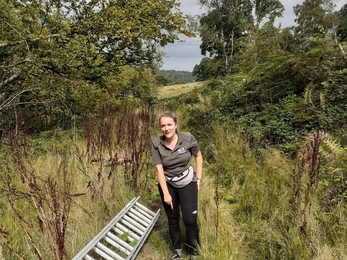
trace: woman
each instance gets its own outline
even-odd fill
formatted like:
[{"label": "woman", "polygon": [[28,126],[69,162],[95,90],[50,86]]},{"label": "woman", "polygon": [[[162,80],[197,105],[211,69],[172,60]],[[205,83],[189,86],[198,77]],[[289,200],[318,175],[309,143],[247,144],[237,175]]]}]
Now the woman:
[{"label": "woman", "polygon": [[[159,185],[159,190],[163,204],[168,220],[169,230],[173,253],[171,259],[181,258],[182,252],[180,224],[180,209],[181,207],[183,221],[186,231],[187,244],[191,255],[198,255],[197,247],[199,242],[198,226],[197,219],[197,196],[201,181],[203,160],[197,141],[191,133],[185,132],[178,132],[178,128],[177,115],[169,111],[163,113],[159,118],[159,125],[163,135],[152,140],[152,162],[156,169]],[[194,170],[191,164],[191,159],[194,155],[196,162],[196,170]]]}]

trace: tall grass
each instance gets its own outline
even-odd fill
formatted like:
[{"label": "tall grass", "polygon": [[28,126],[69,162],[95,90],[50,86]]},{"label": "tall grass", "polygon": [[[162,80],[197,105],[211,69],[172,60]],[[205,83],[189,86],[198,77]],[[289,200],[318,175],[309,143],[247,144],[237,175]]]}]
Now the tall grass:
[{"label": "tall grass", "polygon": [[[141,195],[141,202],[155,211],[162,208],[157,188],[156,176],[151,163],[148,144],[154,131],[149,131],[151,123],[157,127],[156,120],[139,110],[124,110],[120,113],[103,111],[101,115],[86,119],[82,135],[59,131],[47,133],[33,139],[7,135],[2,140],[0,158],[0,259],[70,259],[76,254],[135,196]],[[347,174],[346,155],[338,153],[333,140],[328,138],[317,146],[320,168],[315,168],[314,184],[307,190],[310,170],[309,160],[305,158],[302,168],[297,168],[303,157],[290,161],[278,151],[270,148],[255,150],[251,148],[238,132],[222,125],[215,125],[210,146],[206,147],[214,157],[205,162],[203,179],[199,193],[200,250],[202,259],[328,259],[347,259],[347,228],[346,184]],[[163,212],[137,258],[147,260],[165,259],[169,252],[170,244],[166,216]],[[301,148],[309,154],[311,146],[304,142]],[[296,191],[300,191],[301,197],[293,203]],[[301,228],[305,218],[305,233]]]},{"label": "tall grass", "polygon": [[[201,230],[203,238],[202,251],[206,259],[345,259],[347,255],[346,247],[346,229],[343,224],[346,220],[346,200],[341,199],[332,212],[324,211],[321,199],[324,193],[323,189],[311,192],[308,198],[311,207],[306,211],[307,217],[307,233],[302,233],[301,224],[294,221],[291,200],[293,194],[294,180],[294,162],[288,160],[279,152],[270,148],[256,151],[250,149],[246,142],[235,132],[228,127],[216,126],[214,133],[215,140],[208,149],[212,149],[215,159],[214,163],[208,167],[208,177],[200,192],[200,214]],[[322,172],[316,176],[318,182],[324,178],[324,173]],[[300,185],[302,190],[307,189],[307,182],[303,181]],[[346,188],[342,184],[339,189]],[[344,172],[344,182],[347,176]],[[327,165],[322,166],[322,171]]]},{"label": "tall grass", "polygon": [[[7,235],[2,236],[3,251],[4,259],[15,259],[17,255],[19,259],[71,259],[71,252],[76,252],[98,232],[132,197],[131,187],[125,186],[124,182],[97,176],[99,166],[91,163],[82,164],[88,159],[86,155],[76,155],[76,151],[85,151],[86,149],[82,142],[71,144],[68,139],[57,140],[57,145],[62,147],[55,151],[55,144],[39,156],[31,157],[26,157],[18,152],[15,157],[4,153],[1,159],[1,204],[5,206],[1,208],[1,224]],[[90,179],[86,179],[85,172],[89,173]],[[92,190],[90,183],[94,185]]]},{"label": "tall grass", "polygon": [[[155,186],[150,170],[148,157],[150,136],[148,129],[149,118],[148,110],[136,110],[133,103],[130,109],[124,108],[120,111],[110,110],[103,110],[101,114],[85,120],[83,136],[72,136],[65,132],[53,132],[39,136],[34,139],[20,137],[16,134],[6,133],[1,141],[0,166],[0,203],[1,207],[0,242],[4,259],[70,259],[102,229],[134,196],[142,195],[145,206],[152,193],[151,186]],[[159,207],[154,203],[148,203],[153,210]]]}]

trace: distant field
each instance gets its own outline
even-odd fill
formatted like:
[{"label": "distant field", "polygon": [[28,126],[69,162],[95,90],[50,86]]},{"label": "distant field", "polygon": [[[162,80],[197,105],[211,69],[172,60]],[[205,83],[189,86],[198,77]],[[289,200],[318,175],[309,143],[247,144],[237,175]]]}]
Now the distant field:
[{"label": "distant field", "polygon": [[199,88],[203,86],[204,84],[204,82],[192,82],[194,83],[179,84],[175,85],[167,86],[160,87],[159,94],[159,98],[167,98],[177,96],[191,91],[195,88]]}]

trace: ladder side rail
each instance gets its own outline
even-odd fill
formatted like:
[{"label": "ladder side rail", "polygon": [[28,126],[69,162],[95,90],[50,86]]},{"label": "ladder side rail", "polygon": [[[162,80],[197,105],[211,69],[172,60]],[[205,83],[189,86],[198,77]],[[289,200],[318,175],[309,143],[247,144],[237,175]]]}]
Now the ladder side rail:
[{"label": "ladder side rail", "polygon": [[146,223],[145,226],[146,226],[151,222],[152,218],[150,218],[150,219],[145,216],[140,212],[139,211],[132,208],[132,210],[131,208],[129,214],[131,213],[135,215],[139,218],[144,222]]},{"label": "ladder side rail", "polygon": [[106,254],[111,257],[112,260],[123,260],[125,259],[107,247],[103,244],[99,242],[100,243],[97,243],[96,247],[100,249],[100,250]]},{"label": "ladder side rail", "polygon": [[147,238],[151,232],[160,215],[160,208],[155,215],[152,222],[151,222],[150,226],[148,226],[147,230],[145,233],[137,243],[134,248],[133,253],[132,255],[128,256],[129,257],[125,259],[128,260],[134,260],[142,247]]},{"label": "ladder side rail", "polygon": [[90,255],[87,255],[83,258],[86,260],[96,260],[94,258],[89,256]]},{"label": "ladder side rail", "polygon": [[102,237],[104,237],[107,232],[119,221],[136,202],[140,197],[141,196],[134,198],[114,217],[114,219],[109,222],[93,239],[71,260],[82,260],[85,255],[93,248]]}]

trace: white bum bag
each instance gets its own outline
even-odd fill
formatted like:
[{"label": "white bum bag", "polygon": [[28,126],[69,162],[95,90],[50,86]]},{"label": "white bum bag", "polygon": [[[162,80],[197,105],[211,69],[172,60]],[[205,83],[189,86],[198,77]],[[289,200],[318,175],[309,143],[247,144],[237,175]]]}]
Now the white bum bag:
[{"label": "white bum bag", "polygon": [[193,179],[194,175],[194,168],[190,165],[185,171],[178,175],[174,177],[169,177],[165,175],[166,181],[171,185],[176,188],[182,188],[189,184]]}]

